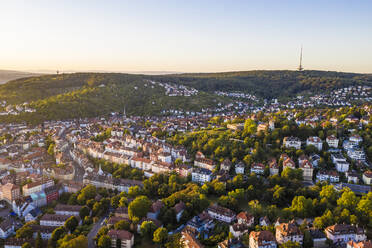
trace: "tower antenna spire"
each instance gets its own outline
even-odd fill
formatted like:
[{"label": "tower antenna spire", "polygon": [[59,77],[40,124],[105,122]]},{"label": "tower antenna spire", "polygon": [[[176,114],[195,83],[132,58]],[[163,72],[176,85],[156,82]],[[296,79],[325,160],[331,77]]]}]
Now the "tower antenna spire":
[{"label": "tower antenna spire", "polygon": [[300,71],[301,71],[305,68],[302,67],[302,56],[303,48],[301,45],[300,58],[300,63],[298,69]]}]

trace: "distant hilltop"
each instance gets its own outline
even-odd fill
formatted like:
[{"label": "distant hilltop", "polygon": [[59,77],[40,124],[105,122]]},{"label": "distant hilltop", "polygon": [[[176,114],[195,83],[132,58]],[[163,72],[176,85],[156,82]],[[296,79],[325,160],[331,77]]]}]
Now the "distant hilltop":
[{"label": "distant hilltop", "polygon": [[40,73],[33,73],[20,71],[6,70],[0,70],[0,84],[3,84],[9,81],[21,78],[23,78],[33,76],[37,76],[42,74]]}]

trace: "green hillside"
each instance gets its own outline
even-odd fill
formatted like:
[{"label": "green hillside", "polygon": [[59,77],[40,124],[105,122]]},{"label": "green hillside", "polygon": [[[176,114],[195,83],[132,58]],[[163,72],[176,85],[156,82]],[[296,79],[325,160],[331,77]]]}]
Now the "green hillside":
[{"label": "green hillside", "polygon": [[212,107],[216,105],[217,101],[224,102],[229,100],[203,92],[201,92],[196,96],[187,97],[183,96],[174,97],[165,95],[165,89],[157,85],[153,85],[146,81],[146,77],[141,75],[118,74],[78,73],[76,74],[50,75],[46,76],[15,80],[4,85],[0,86],[0,101],[6,100],[8,104],[21,104],[25,102],[29,103],[29,107],[38,110],[34,113],[24,113],[14,116],[10,115],[6,116],[0,116],[0,122],[17,121],[38,122],[42,120],[53,120],[83,117],[93,117],[107,114],[111,112],[122,111],[125,106],[127,114],[140,115],[154,115],[159,114],[162,110],[173,109],[184,109],[197,111],[204,107]]},{"label": "green hillside", "polygon": [[[198,110],[209,107],[215,107],[218,102],[226,103],[232,100],[214,95],[214,91],[240,91],[250,93],[262,98],[275,98],[292,96],[298,94],[324,92],[352,85],[372,85],[372,76],[365,74],[344,73],[319,71],[247,71],[244,72],[208,73],[164,75],[153,76],[115,73],[81,73],[39,76],[15,80],[0,86],[0,101],[5,101],[9,104],[15,105],[27,102],[30,107],[38,111],[31,113],[22,113],[16,116],[0,116],[0,122],[11,121],[19,121],[38,122],[43,120],[62,119],[81,117],[90,117],[107,114],[114,111],[122,111],[124,106],[129,114],[144,115],[158,115],[162,110],[173,109]],[[189,97],[181,96],[166,96],[164,87],[150,84],[147,80],[188,86],[199,90],[198,95]]]},{"label": "green hillside", "polygon": [[255,94],[258,96],[266,98],[277,98],[281,96],[287,97],[296,94],[302,94],[308,92],[312,93],[329,91],[340,88],[352,85],[372,85],[372,75],[368,74],[345,73],[341,72],[323,71],[277,71],[244,71],[217,73],[204,73],[186,74],[159,76],[155,77],[159,80],[177,82],[208,92],[221,91],[241,91]]}]

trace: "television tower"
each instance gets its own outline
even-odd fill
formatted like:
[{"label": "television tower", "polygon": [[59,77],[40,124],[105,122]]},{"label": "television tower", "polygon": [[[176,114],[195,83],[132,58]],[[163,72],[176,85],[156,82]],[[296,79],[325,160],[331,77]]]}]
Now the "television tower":
[{"label": "television tower", "polygon": [[300,59],[300,63],[298,69],[300,71],[301,71],[305,68],[302,67],[302,51],[303,49],[301,45]]}]

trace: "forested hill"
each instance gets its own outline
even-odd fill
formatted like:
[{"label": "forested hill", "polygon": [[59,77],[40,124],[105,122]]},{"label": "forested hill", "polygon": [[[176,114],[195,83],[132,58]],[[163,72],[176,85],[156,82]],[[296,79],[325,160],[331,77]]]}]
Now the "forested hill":
[{"label": "forested hill", "polygon": [[[316,71],[244,71],[242,72],[209,73],[162,75],[155,76],[117,73],[80,73],[38,76],[14,80],[0,86],[0,112],[5,110],[9,105],[17,105],[26,103],[28,107],[37,111],[33,113],[23,113],[13,116],[0,116],[0,121],[33,120],[63,119],[70,118],[95,116],[109,113],[115,111],[121,111],[125,107],[129,114],[145,115],[150,114],[157,114],[166,109],[201,110],[201,108],[216,107],[217,103],[225,103],[232,100],[215,95],[214,91],[240,91],[252,94],[262,98],[275,98],[293,96],[297,94],[324,92],[343,87],[359,85],[372,85],[372,75],[362,74]],[[166,88],[160,82],[175,85],[181,85],[199,90],[198,95],[186,96],[169,96],[165,94]],[[150,81],[159,82],[153,85]]]},{"label": "forested hill", "polygon": [[258,70],[256,71],[245,71],[214,73],[199,73],[158,76],[157,78],[165,81],[169,80],[193,87],[207,92],[222,91],[242,91],[256,94],[258,96],[266,98],[277,98],[281,96],[291,96],[308,92],[314,93],[328,91],[348,86],[361,85],[372,85],[372,74],[366,74],[349,73],[328,71],[298,71],[278,70],[272,71]]}]

